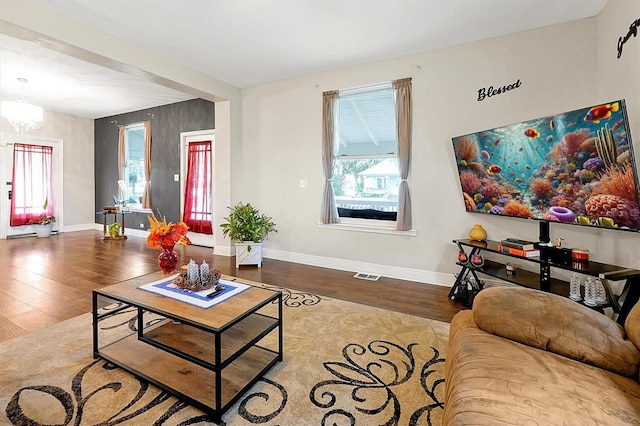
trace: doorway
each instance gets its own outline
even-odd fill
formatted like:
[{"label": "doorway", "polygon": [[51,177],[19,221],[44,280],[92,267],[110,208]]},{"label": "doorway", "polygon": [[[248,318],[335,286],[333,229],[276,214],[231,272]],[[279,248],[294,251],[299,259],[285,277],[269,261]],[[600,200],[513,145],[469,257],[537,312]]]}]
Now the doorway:
[{"label": "doorway", "polygon": [[[211,146],[210,171],[213,171],[215,154],[215,130],[212,129],[208,130],[187,132],[181,132],[180,137],[180,178],[181,186],[180,195],[181,217],[184,217],[184,210],[186,194],[186,183],[188,164],[189,143],[196,142],[210,142]],[[190,231],[188,235],[192,243],[200,246],[211,247],[215,247],[215,240],[214,233],[210,234],[206,234]],[[212,221],[212,228],[217,225],[213,223],[213,219],[216,207],[213,201],[215,198],[215,184],[213,179],[209,179],[210,193],[209,213]]]},{"label": "doorway", "polygon": [[57,221],[53,227],[54,233],[63,229],[63,157],[62,153],[63,143],[62,139],[34,137],[25,135],[2,133],[0,137],[0,184],[1,188],[0,193],[0,238],[8,238],[33,235],[35,232],[32,226],[27,225],[17,226],[10,226],[10,216],[11,202],[10,197],[13,173],[13,162],[14,144],[19,143],[35,145],[49,146],[53,148],[53,204]]}]

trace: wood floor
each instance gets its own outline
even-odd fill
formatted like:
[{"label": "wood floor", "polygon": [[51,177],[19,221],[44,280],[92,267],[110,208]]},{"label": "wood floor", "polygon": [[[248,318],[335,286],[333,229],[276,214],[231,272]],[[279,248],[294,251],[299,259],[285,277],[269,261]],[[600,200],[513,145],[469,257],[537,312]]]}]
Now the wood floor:
[{"label": "wood floor", "polygon": [[[147,247],[145,238],[130,237],[125,241],[102,241],[100,232],[91,230],[64,233],[47,238],[32,237],[0,240],[0,343],[18,336],[91,311],[91,290],[157,271],[157,258],[159,251]],[[211,254],[211,248],[192,246],[175,246],[182,264],[192,258],[199,263],[204,260],[224,274],[307,292],[448,322],[462,306],[448,299],[448,287],[385,278],[372,282],[353,278],[353,272],[340,271],[268,259],[264,260],[262,267],[246,266],[235,269],[235,258]]]}]

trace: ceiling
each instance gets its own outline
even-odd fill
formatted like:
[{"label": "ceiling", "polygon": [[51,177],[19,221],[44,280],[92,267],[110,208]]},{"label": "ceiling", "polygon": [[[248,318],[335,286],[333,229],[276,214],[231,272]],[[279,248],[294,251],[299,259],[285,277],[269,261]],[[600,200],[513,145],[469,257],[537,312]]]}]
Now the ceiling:
[{"label": "ceiling", "polygon": [[[98,2],[94,0],[34,0],[39,4],[159,55],[183,64],[234,86],[242,88],[396,57],[599,15],[607,0],[270,0],[114,0]],[[21,95],[21,86],[16,77],[29,79],[23,90],[27,100],[53,110],[90,118],[98,118],[188,99],[193,97],[136,76],[125,74],[54,52],[30,42],[14,39],[0,34],[0,98],[17,100]]]}]

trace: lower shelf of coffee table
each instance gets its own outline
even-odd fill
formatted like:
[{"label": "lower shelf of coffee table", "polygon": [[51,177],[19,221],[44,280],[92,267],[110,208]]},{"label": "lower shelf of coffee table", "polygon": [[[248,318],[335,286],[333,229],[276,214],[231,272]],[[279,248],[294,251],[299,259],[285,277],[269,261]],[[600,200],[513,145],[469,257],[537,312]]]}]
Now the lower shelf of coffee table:
[{"label": "lower shelf of coffee table", "polygon": [[[99,355],[136,375],[147,380],[179,397],[187,400],[205,411],[213,412],[216,406],[216,374],[221,374],[222,411],[233,401],[236,396],[254,383],[256,379],[278,361],[279,355],[274,351],[257,346],[251,347],[241,356],[228,365],[219,373],[205,368],[139,340],[136,335],[132,335],[103,347],[99,351]],[[206,346],[206,341],[200,343]],[[210,348],[213,350],[213,341]]]}]

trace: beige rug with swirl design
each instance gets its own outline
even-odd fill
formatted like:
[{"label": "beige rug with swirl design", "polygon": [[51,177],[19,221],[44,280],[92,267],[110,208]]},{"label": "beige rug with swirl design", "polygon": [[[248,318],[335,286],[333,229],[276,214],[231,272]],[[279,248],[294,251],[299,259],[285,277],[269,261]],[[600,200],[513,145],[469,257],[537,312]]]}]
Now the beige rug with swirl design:
[{"label": "beige rug with swirl design", "polygon": [[[277,288],[284,292],[284,361],[274,367],[222,416],[222,425],[440,425],[444,395],[444,370],[449,324],[371,307]],[[87,313],[56,325],[0,344],[0,424],[31,425],[194,425],[217,424],[205,414],[105,361],[92,359],[91,315]],[[133,313],[124,314],[101,328],[129,327]]]}]

